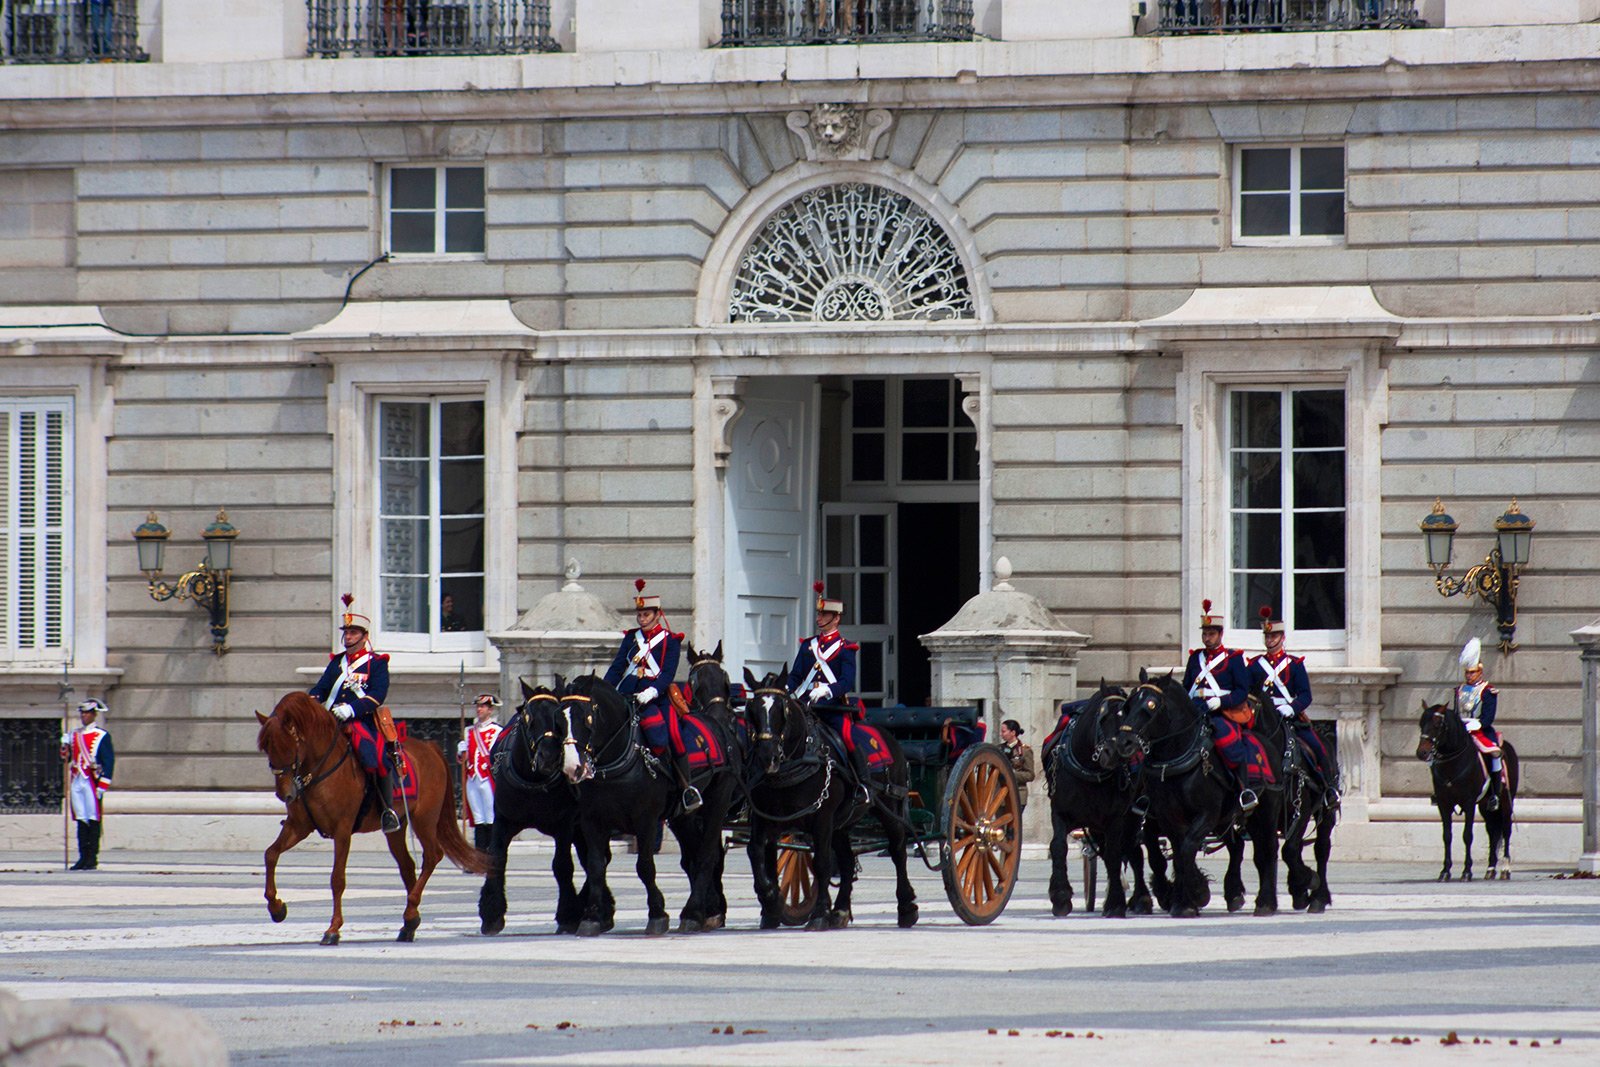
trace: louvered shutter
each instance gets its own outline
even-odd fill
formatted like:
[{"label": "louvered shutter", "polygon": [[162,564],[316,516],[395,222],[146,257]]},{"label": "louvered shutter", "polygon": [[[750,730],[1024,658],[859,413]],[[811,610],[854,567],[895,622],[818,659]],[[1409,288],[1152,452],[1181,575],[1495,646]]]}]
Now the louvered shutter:
[{"label": "louvered shutter", "polygon": [[64,648],[69,640],[71,583],[70,555],[72,506],[71,407],[67,399],[0,400],[0,559],[6,563],[6,574],[0,577],[0,649],[8,658],[26,658],[34,653]]}]

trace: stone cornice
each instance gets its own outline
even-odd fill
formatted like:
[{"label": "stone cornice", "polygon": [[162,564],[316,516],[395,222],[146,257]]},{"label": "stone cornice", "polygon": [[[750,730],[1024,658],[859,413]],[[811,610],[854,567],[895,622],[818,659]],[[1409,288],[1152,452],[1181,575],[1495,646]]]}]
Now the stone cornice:
[{"label": "stone cornice", "polygon": [[1537,92],[1600,91],[1600,24],[1504,28],[1120,38],[1087,41],[880,45],[416,59],[291,60],[224,64],[126,64],[11,66],[0,72],[0,123],[8,129],[106,128],[114,114],[118,128],[246,124],[518,121],[579,117],[746,112],[781,113],[820,102],[848,102],[883,108],[1106,106],[1441,97]]}]

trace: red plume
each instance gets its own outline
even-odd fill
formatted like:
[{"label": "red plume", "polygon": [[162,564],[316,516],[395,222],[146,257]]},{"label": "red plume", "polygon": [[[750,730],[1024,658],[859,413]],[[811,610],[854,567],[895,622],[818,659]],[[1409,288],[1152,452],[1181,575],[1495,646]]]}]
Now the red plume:
[{"label": "red plume", "polygon": [[349,608],[353,602],[353,595],[349,593],[345,593],[340,598],[343,604],[347,608]]},{"label": "red plume", "polygon": [[824,582],[820,581],[814,582],[813,586],[814,592],[820,596],[824,593],[825,587]]},{"label": "red plume", "polygon": [[1203,599],[1202,606],[1203,613],[1210,615],[1212,609],[1212,602],[1208,599]]},{"label": "red plume", "polygon": [[640,577],[634,583],[637,591],[642,593],[642,592],[646,585],[646,581]]},{"label": "red plume", "polygon": [[1272,613],[1270,606],[1264,605],[1258,611],[1259,616],[1264,620],[1271,621]]}]

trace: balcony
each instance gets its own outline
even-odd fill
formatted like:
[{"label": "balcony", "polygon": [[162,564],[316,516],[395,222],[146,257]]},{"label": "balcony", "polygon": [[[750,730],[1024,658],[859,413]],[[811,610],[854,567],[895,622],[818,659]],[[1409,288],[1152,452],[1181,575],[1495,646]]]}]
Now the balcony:
[{"label": "balcony", "polygon": [[1166,35],[1213,33],[1238,33],[1420,28],[1426,24],[1418,15],[1416,0],[1158,0],[1155,33]]},{"label": "balcony", "polygon": [[551,34],[550,0],[307,0],[308,54],[319,57],[360,56],[437,56],[529,53],[559,50]]},{"label": "balcony", "polygon": [[138,21],[137,0],[6,0],[0,27],[0,55],[7,64],[142,62],[148,58],[139,46],[137,37]]},{"label": "balcony", "polygon": [[972,0],[724,0],[722,46],[796,45],[925,41],[965,41],[973,39],[974,7]]}]

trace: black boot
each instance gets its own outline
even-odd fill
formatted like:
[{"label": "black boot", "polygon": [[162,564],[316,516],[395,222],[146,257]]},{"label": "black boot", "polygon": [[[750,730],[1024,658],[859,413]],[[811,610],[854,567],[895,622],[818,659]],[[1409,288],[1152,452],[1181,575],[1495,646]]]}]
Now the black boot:
[{"label": "black boot", "polygon": [[87,835],[88,845],[87,861],[83,869],[88,870],[96,870],[98,866],[98,857],[103,823],[99,820],[94,820],[86,823],[88,830]]},{"label": "black boot", "polygon": [[865,753],[859,747],[847,748],[852,768],[858,783],[857,791],[858,799],[864,803],[870,803],[871,796],[870,789],[872,781]]},{"label": "black boot", "polygon": [[75,823],[79,857],[69,869],[74,871],[89,869],[91,850],[89,842],[91,822],[79,819]]},{"label": "black boot", "polygon": [[1484,811],[1491,813],[1499,811],[1500,806],[1500,794],[1502,782],[1500,771],[1490,771],[1488,786],[1483,805]]},{"label": "black boot", "polygon": [[474,846],[481,851],[486,851],[490,848],[492,836],[492,825],[474,825]]},{"label": "black boot", "polygon": [[673,764],[680,784],[683,788],[680,800],[683,813],[688,814],[697,810],[703,805],[703,799],[699,791],[692,783],[692,777],[686,754],[673,752]]},{"label": "black boot", "polygon": [[384,833],[391,833],[400,829],[400,821],[394,810],[392,800],[395,783],[395,776],[392,768],[386,760],[380,767],[376,777],[378,800],[381,810],[381,828]]}]

